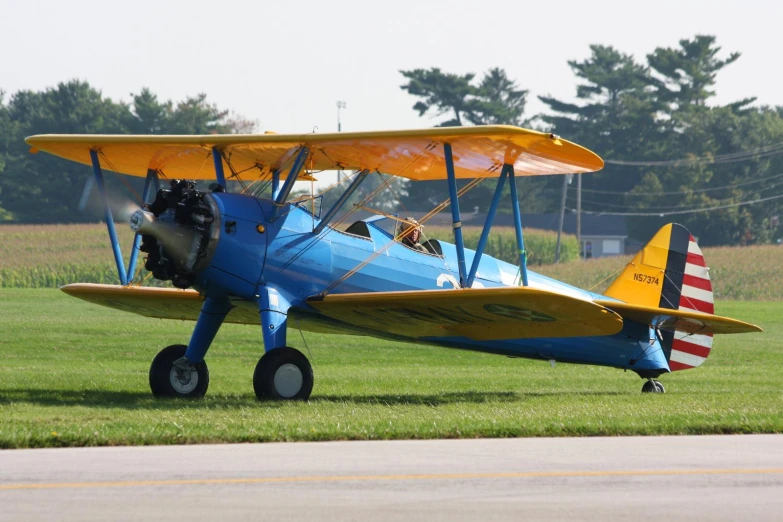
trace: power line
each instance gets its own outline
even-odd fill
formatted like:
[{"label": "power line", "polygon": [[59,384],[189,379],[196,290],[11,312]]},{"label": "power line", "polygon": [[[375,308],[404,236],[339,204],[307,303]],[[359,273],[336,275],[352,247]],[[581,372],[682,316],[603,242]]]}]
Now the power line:
[{"label": "power line", "polygon": [[[778,174],[773,176],[717,187],[712,187],[685,191],[657,192],[651,193],[640,193],[617,191],[607,191],[595,189],[589,189],[583,188],[582,191],[585,192],[599,194],[630,196],[638,196],[651,197],[669,195],[685,195],[693,193],[700,193],[728,189],[752,184],[773,179],[783,178],[783,174]],[[547,189],[553,192],[554,189]]]},{"label": "power line", "polygon": [[[664,212],[614,212],[592,211],[587,211],[583,209],[582,213],[593,215],[635,216],[657,216],[661,217],[665,216],[698,213],[750,205],[783,198],[783,194],[779,195],[748,201],[706,208],[688,209],[680,211]],[[567,210],[574,212],[576,209],[570,208]]]},{"label": "power line", "polygon": [[783,153],[783,143],[777,144],[739,152],[716,155],[711,158],[686,158],[673,160],[651,161],[603,160],[607,164],[626,166],[670,166],[675,167],[682,166],[705,165],[736,162],[743,161],[754,158],[758,158],[772,156]]},{"label": "power line", "polygon": [[[583,198],[582,202],[599,207],[610,207],[623,209],[624,208],[633,208],[633,205],[612,203],[590,200],[584,200]],[[646,208],[651,212],[658,211],[667,211],[673,209],[677,209],[683,205],[671,205],[669,206],[662,206],[650,208]],[[778,187],[783,186],[783,182],[772,185],[768,187],[758,189],[753,192],[761,192],[770,190]],[[737,199],[734,197],[732,198],[726,198],[722,200],[715,200],[715,203],[723,203]],[[572,199],[576,196],[569,194],[568,197]]]}]

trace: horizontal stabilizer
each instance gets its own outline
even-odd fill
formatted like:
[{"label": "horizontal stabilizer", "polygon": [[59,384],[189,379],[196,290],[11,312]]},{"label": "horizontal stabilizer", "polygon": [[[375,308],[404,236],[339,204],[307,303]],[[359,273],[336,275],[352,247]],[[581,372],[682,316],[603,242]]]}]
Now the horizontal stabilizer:
[{"label": "horizontal stabilizer", "polygon": [[646,306],[607,300],[598,300],[594,302],[618,313],[624,319],[628,319],[639,323],[657,327],[663,330],[686,332],[690,334],[725,334],[761,332],[761,328],[755,325],[734,319],[705,313],[680,309],[678,310]]},{"label": "horizontal stabilizer", "polygon": [[418,291],[338,294],[310,298],[307,303],[323,314],[342,322],[396,335],[413,338],[462,336],[475,340],[500,340],[530,338],[594,336],[612,335],[620,331],[623,323],[619,315],[592,302],[528,287],[501,287]]}]

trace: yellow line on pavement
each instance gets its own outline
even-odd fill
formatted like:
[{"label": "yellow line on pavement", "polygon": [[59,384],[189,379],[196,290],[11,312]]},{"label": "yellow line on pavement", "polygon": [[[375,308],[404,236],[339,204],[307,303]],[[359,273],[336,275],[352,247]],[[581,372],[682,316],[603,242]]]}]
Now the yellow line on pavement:
[{"label": "yellow line on pavement", "polygon": [[352,481],[391,481],[496,479],[579,477],[649,476],[684,475],[738,475],[783,474],[783,468],[770,468],[766,469],[699,469],[667,470],[628,470],[525,472],[473,473],[372,475],[267,477],[157,480],[93,482],[0,484],[0,490],[39,490],[72,488],[76,489],[89,488],[166,486],[183,485],[224,485],[329,482]]}]

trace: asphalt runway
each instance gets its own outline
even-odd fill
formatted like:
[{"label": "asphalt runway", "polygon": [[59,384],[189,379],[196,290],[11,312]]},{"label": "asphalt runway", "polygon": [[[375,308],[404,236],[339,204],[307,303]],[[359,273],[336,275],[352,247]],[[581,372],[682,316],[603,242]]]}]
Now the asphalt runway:
[{"label": "asphalt runway", "polygon": [[53,449],[0,451],[0,521],[55,520],[284,520],[297,521],[326,520],[483,520],[642,520],[783,521],[783,435],[749,435],[741,436],[580,438],[345,442]]}]

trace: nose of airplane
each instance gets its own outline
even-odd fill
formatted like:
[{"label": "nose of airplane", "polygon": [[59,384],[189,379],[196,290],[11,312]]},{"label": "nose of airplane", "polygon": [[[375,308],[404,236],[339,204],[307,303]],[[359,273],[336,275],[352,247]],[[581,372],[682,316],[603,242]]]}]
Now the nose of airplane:
[{"label": "nose of airplane", "polygon": [[131,229],[141,235],[142,241],[139,250],[147,254],[145,268],[151,272],[156,279],[171,280],[175,287],[186,288],[192,286],[198,273],[208,267],[220,234],[219,215],[216,205],[210,194],[197,190],[194,182],[173,180],[169,189],[160,190],[154,202],[132,214],[129,222]]},{"label": "nose of airplane", "polygon": [[130,218],[130,227],[135,233],[148,234],[154,230],[155,216],[150,212],[139,209],[139,210],[134,211]]},{"label": "nose of airplane", "polygon": [[167,258],[179,268],[189,272],[193,271],[198,255],[202,238],[198,230],[192,227],[181,225],[156,218],[152,212],[137,209],[130,218],[130,226],[132,230],[143,235],[153,236],[161,246]]}]

